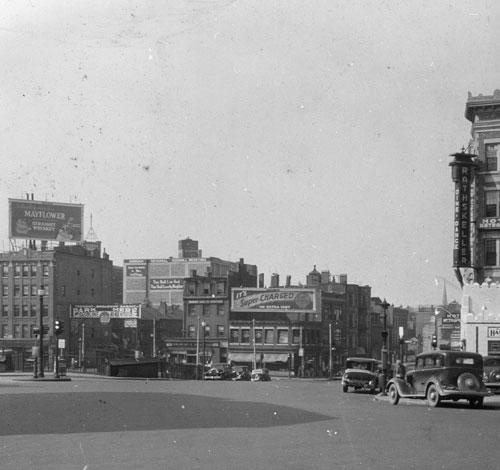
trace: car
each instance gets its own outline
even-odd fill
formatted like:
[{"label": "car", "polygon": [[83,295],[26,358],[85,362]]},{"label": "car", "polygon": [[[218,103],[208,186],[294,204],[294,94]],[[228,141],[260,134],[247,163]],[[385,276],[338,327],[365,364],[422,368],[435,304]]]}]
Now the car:
[{"label": "car", "polygon": [[395,377],[388,381],[386,390],[390,403],[396,406],[401,398],[418,399],[426,399],[430,407],[438,407],[443,400],[451,400],[456,401],[461,399],[468,400],[471,406],[482,407],[484,398],[491,395],[483,382],[483,357],[477,353],[463,351],[435,350],[431,352],[422,353],[416,356],[414,368],[407,371],[403,378]]},{"label": "car", "polygon": [[344,394],[350,389],[369,391],[374,394],[378,388],[379,390],[379,378],[381,374],[380,367],[380,361],[371,358],[355,357],[346,358],[346,366],[341,381]]},{"label": "car", "polygon": [[483,380],[487,389],[488,389],[495,393],[500,393],[500,356],[483,356]]},{"label": "car", "polygon": [[251,373],[251,381],[270,381],[271,379],[270,375],[269,370],[264,368],[259,368],[261,369],[253,369]]},{"label": "car", "polygon": [[213,364],[204,374],[204,380],[231,380],[232,376],[232,369],[230,365],[223,363],[219,364]]},{"label": "car", "polygon": [[232,380],[237,381],[250,381],[251,379],[251,374],[247,367],[242,366],[244,367],[234,367],[232,371]]}]

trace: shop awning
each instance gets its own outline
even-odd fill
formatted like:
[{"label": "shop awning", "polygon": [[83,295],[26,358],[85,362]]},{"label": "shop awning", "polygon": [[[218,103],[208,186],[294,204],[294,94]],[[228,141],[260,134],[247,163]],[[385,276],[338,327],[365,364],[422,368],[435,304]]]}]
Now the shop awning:
[{"label": "shop awning", "polygon": [[[254,360],[254,355],[251,353],[229,353],[229,361],[238,362],[253,362]],[[256,357],[259,358],[259,356]]]},{"label": "shop awning", "polygon": [[264,362],[268,363],[277,362],[287,362],[288,360],[288,354],[284,353],[270,353],[268,354],[264,354],[264,359],[263,357]]}]

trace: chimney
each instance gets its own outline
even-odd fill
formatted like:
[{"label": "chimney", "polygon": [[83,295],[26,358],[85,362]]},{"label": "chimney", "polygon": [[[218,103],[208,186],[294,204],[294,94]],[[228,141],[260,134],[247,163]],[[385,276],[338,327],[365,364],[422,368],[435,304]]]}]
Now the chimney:
[{"label": "chimney", "polygon": [[291,275],[287,275],[286,278],[286,283],[285,287],[288,288],[290,288],[291,284]]}]

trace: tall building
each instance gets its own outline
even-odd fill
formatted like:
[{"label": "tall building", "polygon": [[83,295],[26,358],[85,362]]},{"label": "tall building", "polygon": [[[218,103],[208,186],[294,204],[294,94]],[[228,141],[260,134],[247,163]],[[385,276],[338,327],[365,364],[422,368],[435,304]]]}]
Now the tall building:
[{"label": "tall building", "polygon": [[[34,330],[40,325],[39,316],[41,304],[43,325],[48,328],[48,332],[44,337],[44,352],[50,356],[54,355],[56,339],[64,339],[66,347],[62,352],[62,356],[70,352],[71,338],[70,304],[92,304],[113,303],[115,298],[113,278],[113,264],[107,253],[101,254],[100,247],[88,250],[82,245],[67,245],[63,242],[51,248],[44,244],[40,245],[44,249],[37,249],[34,241],[29,247],[0,254],[1,286],[2,295],[0,299],[1,316],[0,321],[0,344],[3,349],[8,349],[31,356],[31,347],[38,345]],[[64,332],[56,338],[53,327],[56,318],[64,322]],[[17,363],[16,369],[23,367]]]},{"label": "tall building", "polygon": [[[478,352],[485,355],[500,354],[500,252],[500,169],[499,165],[500,135],[500,90],[495,90],[493,95],[484,95],[472,96],[469,92],[464,116],[471,122],[471,140],[469,148],[465,151],[454,154],[451,164],[452,170],[452,178],[455,185],[455,225],[453,263],[457,276],[463,287],[463,292],[460,316],[461,330],[461,337],[450,337],[451,348]],[[443,309],[445,320],[456,321],[453,310]]]}]

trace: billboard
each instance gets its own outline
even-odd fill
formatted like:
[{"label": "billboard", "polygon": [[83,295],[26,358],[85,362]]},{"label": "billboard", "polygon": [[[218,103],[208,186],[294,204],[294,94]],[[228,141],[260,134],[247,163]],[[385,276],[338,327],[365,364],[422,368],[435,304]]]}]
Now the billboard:
[{"label": "billboard", "polygon": [[122,304],[120,305],[72,305],[70,308],[70,318],[84,319],[91,318],[100,319],[102,316],[112,318],[126,319],[135,318],[141,318],[141,304]]},{"label": "billboard", "polygon": [[69,204],[16,199],[9,199],[9,238],[17,238],[60,241],[83,242],[83,205],[79,204]]},{"label": "billboard", "polygon": [[184,288],[184,278],[156,278],[154,279],[150,279],[150,290],[180,290]]},{"label": "billboard", "polygon": [[315,290],[311,289],[296,289],[290,288],[268,289],[248,288],[250,289],[240,288],[233,288],[231,292],[231,308],[235,311],[260,311],[264,310],[269,311],[281,312],[285,311],[290,312],[302,312],[307,311],[314,312],[316,309],[316,301]]}]

